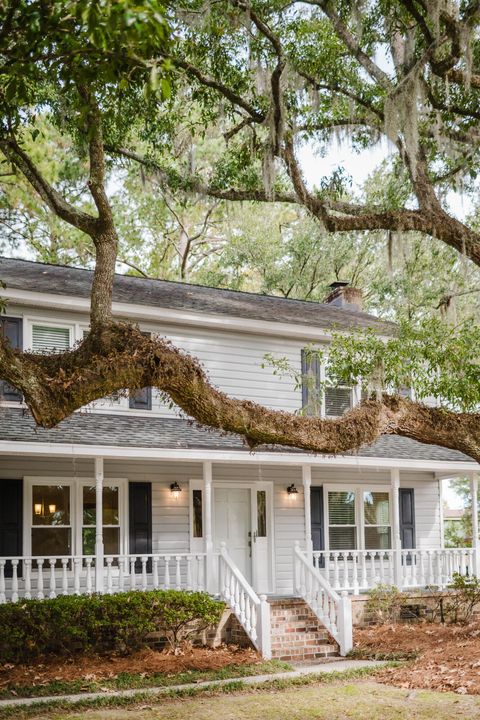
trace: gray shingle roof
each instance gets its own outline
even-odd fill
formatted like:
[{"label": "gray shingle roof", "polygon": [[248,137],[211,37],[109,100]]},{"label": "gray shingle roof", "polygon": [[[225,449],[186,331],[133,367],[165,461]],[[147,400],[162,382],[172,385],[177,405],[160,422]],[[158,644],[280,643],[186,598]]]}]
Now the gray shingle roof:
[{"label": "gray shingle roof", "polygon": [[[386,333],[392,332],[394,326],[366,313],[351,311],[323,303],[295,300],[244,292],[233,291],[161,280],[153,280],[116,274],[113,299],[118,302],[197,312],[268,321],[300,324],[323,328],[375,327]],[[63,266],[52,265],[8,258],[0,258],[0,279],[10,288],[87,298],[89,297],[93,273],[89,270]]]},{"label": "gray shingle roof", "polygon": [[[76,413],[51,430],[46,430],[36,427],[30,415],[20,409],[0,406],[0,440],[12,442],[12,452],[15,442],[29,442],[152,448],[165,449],[186,449],[237,450],[249,452],[240,437],[231,434],[224,435],[217,431],[204,428],[181,419],[89,413]],[[453,462],[473,460],[462,453],[437,446],[425,445],[409,439],[396,436],[383,436],[372,445],[364,447],[357,453],[359,457],[370,457]],[[290,448],[265,448],[261,450],[296,452],[301,452]]]}]

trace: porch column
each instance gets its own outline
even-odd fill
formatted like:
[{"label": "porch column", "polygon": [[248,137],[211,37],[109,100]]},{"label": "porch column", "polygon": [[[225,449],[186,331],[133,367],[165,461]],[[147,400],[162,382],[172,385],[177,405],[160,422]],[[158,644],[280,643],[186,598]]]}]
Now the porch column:
[{"label": "porch column", "polygon": [[311,529],[311,495],[310,491],[311,487],[311,466],[307,465],[302,466],[302,479],[304,495],[305,532],[306,544],[306,552],[311,561],[313,562],[313,545]]},{"label": "porch column", "polygon": [[95,554],[95,584],[96,592],[104,592],[104,553],[103,530],[103,491],[104,469],[104,463],[103,458],[95,458],[96,508],[96,531]]},{"label": "porch column", "polygon": [[213,553],[212,511],[212,461],[204,461],[203,466],[204,496],[205,508],[205,543],[206,563],[205,567],[206,571],[206,591],[213,594],[217,591],[216,584],[215,569]]},{"label": "porch column", "polygon": [[478,511],[478,473],[472,474],[470,483],[471,489],[472,513],[472,537],[473,559],[473,574],[480,578],[480,543],[479,534]]},{"label": "porch column", "polygon": [[400,514],[399,499],[400,473],[398,468],[394,468],[390,470],[391,480],[392,510],[392,547],[394,556],[393,560],[394,564],[394,583],[397,588],[401,589],[402,583],[401,541],[400,528]]}]

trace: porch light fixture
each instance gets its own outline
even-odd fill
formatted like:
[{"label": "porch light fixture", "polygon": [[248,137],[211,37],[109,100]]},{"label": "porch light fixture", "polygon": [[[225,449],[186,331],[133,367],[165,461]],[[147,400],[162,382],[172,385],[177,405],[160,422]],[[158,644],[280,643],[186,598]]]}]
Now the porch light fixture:
[{"label": "porch light fixture", "polygon": [[298,491],[294,483],[293,483],[287,487],[287,494],[289,498],[294,499],[295,499],[298,494]]},{"label": "porch light fixture", "polygon": [[182,491],[182,489],[176,481],[170,485],[170,489],[172,496],[176,499],[178,499],[181,491]]},{"label": "porch light fixture", "polygon": [[34,506],[34,511],[35,515],[41,515],[42,513],[42,504],[40,503],[35,503]]}]

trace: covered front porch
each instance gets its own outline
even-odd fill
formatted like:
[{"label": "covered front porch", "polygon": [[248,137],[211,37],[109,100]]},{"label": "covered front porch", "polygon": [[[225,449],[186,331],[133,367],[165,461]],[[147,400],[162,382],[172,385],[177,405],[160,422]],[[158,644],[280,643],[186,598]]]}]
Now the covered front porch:
[{"label": "covered front porch", "polygon": [[309,458],[291,453],[261,453],[123,448],[104,448],[92,458],[92,447],[36,444],[13,454],[5,448],[0,458],[2,497],[0,527],[0,603],[28,598],[54,598],[63,594],[159,589],[200,590],[224,598],[233,609],[252,640],[268,656],[268,597],[303,597],[344,649],[348,647],[349,608],[347,595],[362,593],[381,583],[409,590],[430,586],[445,588],[455,572],[478,575],[479,559],[478,525],[474,516],[474,540],[472,548],[447,549],[443,547],[439,477],[470,471],[472,499],[477,502],[478,477],[471,464],[456,468],[440,462],[397,461],[383,458]]}]

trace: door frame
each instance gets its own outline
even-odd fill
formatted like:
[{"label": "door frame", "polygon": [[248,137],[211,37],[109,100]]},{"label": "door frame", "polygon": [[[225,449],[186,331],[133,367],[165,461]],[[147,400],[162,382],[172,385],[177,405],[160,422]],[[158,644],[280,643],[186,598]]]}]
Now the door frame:
[{"label": "door frame", "polygon": [[274,594],[276,585],[275,570],[275,552],[274,521],[274,483],[271,481],[253,482],[241,481],[243,482],[229,481],[213,481],[212,486],[212,539],[215,540],[215,507],[214,496],[215,488],[236,489],[246,489],[250,490],[250,501],[251,515],[250,519],[252,550],[252,585],[255,590],[255,571],[253,559],[254,555],[253,536],[254,529],[257,521],[256,512],[257,508],[256,501],[256,490],[262,490],[266,491],[267,528],[267,538],[269,542],[268,555],[269,560],[268,577],[268,594]]}]

